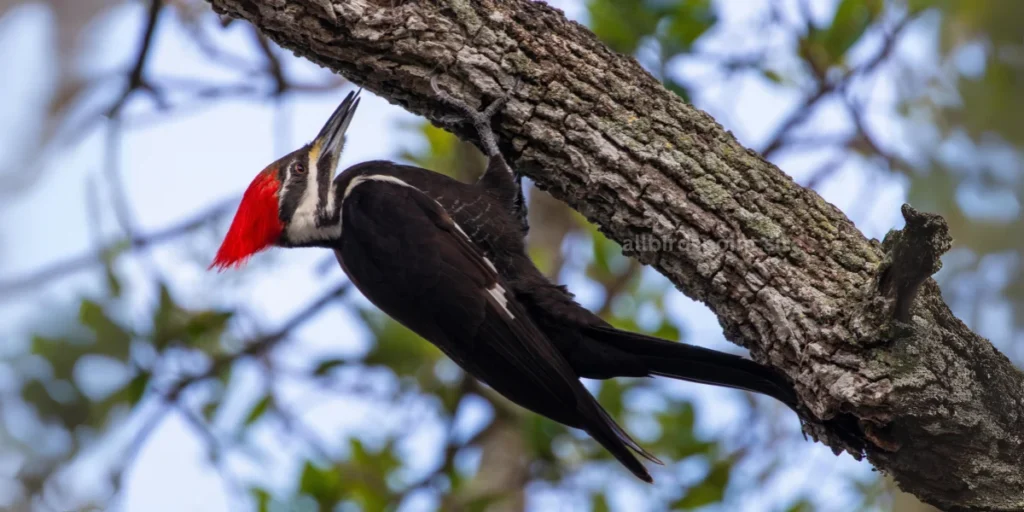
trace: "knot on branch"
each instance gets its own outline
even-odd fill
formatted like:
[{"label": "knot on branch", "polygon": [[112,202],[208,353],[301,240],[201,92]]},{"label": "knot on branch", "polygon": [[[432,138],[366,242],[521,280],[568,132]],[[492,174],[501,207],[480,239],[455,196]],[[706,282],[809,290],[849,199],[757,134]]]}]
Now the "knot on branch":
[{"label": "knot on branch", "polygon": [[906,221],[905,227],[901,230],[892,230],[885,237],[882,247],[886,254],[885,267],[880,276],[879,285],[882,294],[895,300],[893,315],[898,321],[907,322],[910,318],[910,309],[920,287],[927,279],[941,268],[941,256],[952,247],[952,239],[948,232],[948,225],[942,217],[936,214],[919,212],[908,204],[903,204],[901,211]]}]

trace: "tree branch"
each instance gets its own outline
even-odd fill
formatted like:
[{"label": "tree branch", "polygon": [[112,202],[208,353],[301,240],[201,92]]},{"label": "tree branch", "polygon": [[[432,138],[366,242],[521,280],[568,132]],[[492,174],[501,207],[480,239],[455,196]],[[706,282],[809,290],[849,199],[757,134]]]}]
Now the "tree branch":
[{"label": "tree branch", "polygon": [[236,352],[221,355],[214,358],[206,371],[181,379],[164,394],[165,401],[176,402],[183,392],[191,386],[201,381],[215,377],[239,360],[244,358],[257,356],[266,353],[283,340],[293,331],[317,315],[324,308],[346,293],[351,287],[350,283],[346,282],[333,288],[302,309],[276,330],[248,341],[242,349]]},{"label": "tree branch", "polygon": [[[719,318],[728,339],[750,349],[753,358],[782,369],[795,383],[806,407],[822,420],[843,412],[859,417],[871,442],[865,455],[879,468],[892,474],[904,489],[944,509],[1020,510],[1024,493],[1024,375],[986,341],[953,317],[930,278],[903,298],[909,306],[907,323],[891,316],[900,300],[882,293],[879,283],[887,262],[903,262],[905,257],[886,254],[879,242],[867,240],[839,210],[797,184],[755,152],[742,146],[708,115],[684,103],[628,57],[611,52],[586,29],[545,4],[523,0],[352,1],[210,0],[218,12],[248,20],[280,45],[343,74],[357,84],[464,137],[473,138],[471,126],[446,120],[447,108],[430,92],[429,77],[441,70],[447,91],[476,105],[507,91],[512,98],[495,123],[504,150],[516,169],[599,225],[605,234],[620,242],[658,236],[663,250],[632,254],[669,277],[684,293],[707,304]],[[843,444],[818,427],[811,432],[836,447]]]},{"label": "tree branch", "polygon": [[45,267],[22,277],[0,282],[0,303],[5,299],[16,299],[24,291],[36,288],[56,279],[102,264],[105,260],[124,250],[131,249],[136,250],[172,240],[191,232],[216,218],[229,212],[229,209],[236,205],[238,199],[232,198],[223,201],[208,209],[184,221],[152,233],[143,235],[136,235],[125,241],[119,241],[96,250],[73,256]]},{"label": "tree branch", "polygon": [[[873,57],[861,66],[853,68],[834,80],[830,81],[819,75],[815,90],[783,121],[760,153],[766,158],[770,157],[785,145],[787,137],[791,134],[793,130],[809,117],[819,102],[833,93],[846,87],[854,79],[871,73],[891,55],[897,42],[905,29],[917,16],[907,15],[899,20],[886,35],[881,48]],[[809,14],[804,12],[807,22],[807,31],[814,30]]]},{"label": "tree branch", "polygon": [[117,117],[131,96],[135,91],[142,90],[149,92],[160,105],[164,101],[159,94],[146,80],[144,74],[150,51],[151,46],[159,20],[159,16],[165,0],[151,0],[147,15],[147,19],[135,61],[127,77],[127,83],[124,91],[120,97],[109,109],[107,113],[108,117]]}]

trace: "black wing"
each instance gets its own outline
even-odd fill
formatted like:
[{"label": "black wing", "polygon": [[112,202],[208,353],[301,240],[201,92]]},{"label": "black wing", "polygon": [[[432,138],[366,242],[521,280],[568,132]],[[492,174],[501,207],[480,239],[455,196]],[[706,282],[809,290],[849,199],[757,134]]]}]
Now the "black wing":
[{"label": "black wing", "polygon": [[516,403],[565,424],[588,431],[638,476],[649,481],[650,477],[626,446],[655,461],[623,432],[588,393],[565,358],[539,330],[492,265],[438,203],[416,189],[397,182],[368,179],[352,187],[342,204],[343,227],[340,253],[343,266],[366,297],[385,312],[439,347],[464,369]]}]

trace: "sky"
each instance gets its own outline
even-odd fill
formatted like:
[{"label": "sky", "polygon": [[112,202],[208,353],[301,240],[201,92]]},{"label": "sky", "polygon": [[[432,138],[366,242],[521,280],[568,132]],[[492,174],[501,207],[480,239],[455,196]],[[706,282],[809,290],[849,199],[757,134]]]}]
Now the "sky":
[{"label": "sky", "polygon": [[[151,232],[176,223],[227,198],[237,197],[265,165],[311,138],[347,91],[288,98],[280,109],[259,100],[218,100],[195,110],[127,126],[114,164],[122,173],[139,233]],[[99,124],[42,158],[37,182],[24,193],[0,203],[0,279],[13,278],[95,247],[95,240],[115,236],[119,227],[108,210],[97,226],[85,191],[104,180],[105,125]],[[245,274],[245,281],[203,271],[188,258],[209,259],[213,254],[192,254],[165,246],[149,251],[154,266],[129,264],[118,270],[137,277],[155,269],[168,280],[179,301],[200,307],[243,303],[263,328],[270,330],[341,279],[341,271],[331,266],[326,276],[312,271],[326,256],[314,248],[259,255],[253,263],[271,268]],[[235,508],[206,459],[203,442],[179,416],[170,416],[156,430],[132,466],[121,510],[213,512]],[[0,165],[16,160],[19,153],[42,128],[39,122],[56,71],[46,66],[52,19],[41,6],[17,9],[0,20],[0,47],[26,48],[30,51],[0,53],[0,69],[20,70],[16,80],[0,80]],[[748,146],[759,147],[800,98],[758,80],[741,78],[741,82],[701,87],[694,100]],[[867,236],[880,237],[897,223],[904,188],[898,181],[871,177],[866,164],[852,160],[820,190],[823,196],[853,216]],[[339,168],[370,159],[388,158],[419,142],[398,127],[417,118],[371,94],[365,94]],[[770,510],[770,504],[810,485],[841,497],[846,473],[864,474],[868,468],[846,456],[834,457],[824,445],[808,443],[790,456],[789,467],[768,494],[744,505],[744,510]],[[343,450],[343,433],[365,426],[367,417],[385,429],[402,427],[366,399],[324,395],[285,386],[284,395],[314,403],[301,415],[331,449]],[[286,357],[301,365],[326,354],[351,355],[365,351],[365,333],[344,307],[333,307],[298,331],[286,347]],[[127,64],[144,16],[143,6],[133,4],[116,9],[96,25],[84,47],[95,57],[82,64],[87,74],[102,75]],[[0,321],[18,328],[1,336],[13,351],[28,325],[37,326],[49,308],[67,308],[73,299],[102,285],[96,274],[83,273],[31,294],[29,301],[0,301]],[[238,78],[205,62],[175,22],[162,24],[153,46],[152,76],[191,76],[223,80]],[[686,384],[671,384],[672,392],[697,399],[701,431],[712,432],[731,426],[740,416],[736,392]],[[689,339],[712,348],[737,350],[723,339],[717,320],[705,307],[673,291],[667,302],[670,314],[687,318]],[[264,428],[257,434],[275,462],[270,472],[238,459],[229,462],[243,474],[268,481],[271,486],[282,490],[297,447]],[[726,18],[721,29],[703,42],[711,48],[742,44],[751,37],[731,29],[754,11],[745,0],[721,1]],[[782,154],[774,161],[798,181],[830,154],[794,157]],[[143,318],[156,301],[155,289],[134,288],[125,315]],[[671,71],[690,80],[713,83],[720,78],[700,62],[678,62]],[[868,114],[871,127],[901,152],[901,132],[880,114]],[[827,108],[814,121],[814,130],[825,133],[842,125],[838,108]],[[894,96],[892,86],[883,82],[872,89],[871,101],[881,113]],[[471,407],[459,419],[465,429],[474,429],[488,413]],[[927,42],[912,38],[898,50],[913,58],[928,58],[920,52]],[[90,104],[102,104],[120,90],[115,83],[98,89]],[[221,37],[241,50],[250,47],[239,30],[229,29]],[[316,66],[289,61],[289,70],[299,76],[316,76]],[[566,0],[557,4],[578,20],[584,14],[581,3]],[[409,459],[423,472],[431,467],[430,457],[414,450]],[[540,492],[537,508],[552,502],[566,504],[564,496]],[[876,196],[873,209],[858,211],[864,189]],[[128,111],[143,120],[151,110],[143,99]],[[246,403],[238,403],[217,421],[227,424],[232,414],[244,414]],[[102,484],[85,477],[76,483],[86,492],[102,488]],[[97,460],[116,452],[116,446],[102,446],[95,453]],[[629,489],[616,498],[625,503],[637,499]],[[219,293],[210,294],[209,282],[223,280]],[[255,372],[240,386],[257,386]],[[428,500],[415,500],[407,510],[430,504]],[[424,433],[427,442],[443,433]],[[110,197],[101,193],[100,205],[106,205]],[[213,233],[205,249],[215,249]],[[583,290],[581,301],[594,300]]]}]

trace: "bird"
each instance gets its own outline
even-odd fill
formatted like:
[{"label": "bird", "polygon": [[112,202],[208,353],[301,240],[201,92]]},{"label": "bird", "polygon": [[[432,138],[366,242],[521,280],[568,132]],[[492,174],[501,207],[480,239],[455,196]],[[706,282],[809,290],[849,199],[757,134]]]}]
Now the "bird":
[{"label": "bird", "polygon": [[528,227],[520,182],[500,151],[491,121],[509,101],[506,93],[479,110],[443,91],[436,75],[430,82],[442,105],[456,113],[456,119],[470,123],[488,160],[486,170],[476,183],[465,183],[423,168],[381,160],[357,163],[334,177],[349,127],[360,103],[359,90],[348,94],[312,141],[268,165],[250,183],[210,268],[224,270],[242,266],[252,255],[272,247],[318,247],[332,250],[348,279],[374,306],[437,347],[466,372],[515,404],[562,424],[588,433],[641,481],[654,482],[642,460],[663,464],[630,436],[590,394],[580,379],[658,376],[749,391],[771,396],[801,414],[796,389],[780,371],[744,357],[618,329],[578,303],[567,287],[551,282],[527,256],[525,239]]}]

